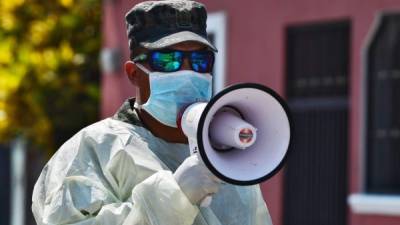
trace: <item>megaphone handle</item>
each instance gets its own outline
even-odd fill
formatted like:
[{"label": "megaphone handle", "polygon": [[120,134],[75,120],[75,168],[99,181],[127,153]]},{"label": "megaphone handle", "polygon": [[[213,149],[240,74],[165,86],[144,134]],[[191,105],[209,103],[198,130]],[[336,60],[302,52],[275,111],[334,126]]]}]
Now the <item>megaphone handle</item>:
[{"label": "megaphone handle", "polygon": [[[199,158],[201,161],[201,157],[199,155],[197,141],[193,139],[189,139],[189,143],[190,153],[191,155],[196,154]],[[200,206],[202,207],[206,207],[210,206],[210,205],[212,201],[212,197],[213,196],[209,195],[202,200],[201,201]]]},{"label": "megaphone handle", "polygon": [[207,196],[201,201],[200,206],[203,207],[209,207],[212,201],[212,196]]},{"label": "megaphone handle", "polygon": [[198,148],[197,141],[193,139],[190,139],[188,140],[189,144],[190,153],[191,155],[195,154],[198,154]]}]

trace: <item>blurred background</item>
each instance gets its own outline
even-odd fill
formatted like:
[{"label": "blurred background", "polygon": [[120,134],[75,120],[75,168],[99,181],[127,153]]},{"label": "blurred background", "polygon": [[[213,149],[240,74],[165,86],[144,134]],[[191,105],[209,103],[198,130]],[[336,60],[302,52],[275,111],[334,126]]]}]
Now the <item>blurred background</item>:
[{"label": "blurred background", "polygon": [[68,0],[51,1],[37,0],[1,0],[0,5],[0,168],[0,225],[15,224],[35,224],[30,208],[33,187],[43,167],[60,145],[82,128],[87,125],[96,121],[100,118],[100,90],[99,86],[101,77],[99,66],[99,52],[101,48],[101,24],[102,6],[100,0],[82,0],[78,1]]},{"label": "blurred background", "polygon": [[[203,0],[209,12],[207,28],[211,39],[219,50],[214,71],[214,87],[215,93],[230,84],[241,82],[256,82],[269,86],[285,97],[291,110],[294,123],[294,138],[289,159],[284,169],[274,177],[262,184],[262,190],[275,225],[400,225],[400,0],[295,0],[249,0],[245,1]],[[35,224],[30,208],[32,188],[44,165],[61,144],[82,128],[98,120],[112,115],[127,97],[134,95],[134,89],[126,79],[122,67],[129,56],[124,19],[124,15],[138,0],[59,0],[55,1],[33,0],[1,0],[0,11],[0,174],[0,224]]]}]

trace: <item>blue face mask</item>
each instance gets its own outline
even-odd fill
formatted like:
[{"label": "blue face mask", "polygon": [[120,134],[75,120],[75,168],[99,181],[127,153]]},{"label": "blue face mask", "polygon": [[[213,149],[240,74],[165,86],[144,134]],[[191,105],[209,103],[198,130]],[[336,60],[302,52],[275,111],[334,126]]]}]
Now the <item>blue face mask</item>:
[{"label": "blue face mask", "polygon": [[165,125],[177,128],[177,114],[185,107],[196,102],[208,102],[211,97],[212,88],[211,84],[212,78],[210,74],[201,74],[191,70],[183,70],[175,72],[150,72],[143,66],[139,64],[135,64],[142,70],[149,75],[150,89],[150,96],[146,103],[142,105],[138,105],[138,107],[143,109],[160,122]]}]

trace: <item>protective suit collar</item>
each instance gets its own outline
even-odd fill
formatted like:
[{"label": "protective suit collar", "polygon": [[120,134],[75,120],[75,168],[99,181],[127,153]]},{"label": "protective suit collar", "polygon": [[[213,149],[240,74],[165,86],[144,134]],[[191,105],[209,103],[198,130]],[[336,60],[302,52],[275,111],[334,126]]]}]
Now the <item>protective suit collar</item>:
[{"label": "protective suit collar", "polygon": [[139,117],[134,108],[135,98],[130,98],[126,100],[125,101],[122,105],[112,117],[113,119],[128,123],[136,126],[145,127],[141,121]]}]

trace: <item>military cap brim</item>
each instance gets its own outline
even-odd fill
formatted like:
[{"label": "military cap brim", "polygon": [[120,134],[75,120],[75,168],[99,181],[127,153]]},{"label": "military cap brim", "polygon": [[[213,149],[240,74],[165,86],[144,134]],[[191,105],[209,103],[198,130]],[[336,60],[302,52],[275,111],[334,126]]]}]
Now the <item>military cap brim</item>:
[{"label": "military cap brim", "polygon": [[180,32],[171,34],[161,38],[152,42],[143,42],[139,43],[139,45],[147,49],[154,50],[165,48],[179,43],[191,41],[197,42],[205,45],[211,49],[212,51],[217,52],[217,50],[214,45],[212,45],[210,41],[207,39],[195,33],[188,31],[182,31]]}]

